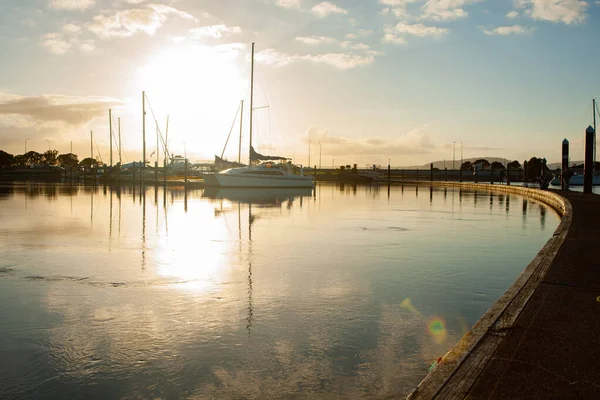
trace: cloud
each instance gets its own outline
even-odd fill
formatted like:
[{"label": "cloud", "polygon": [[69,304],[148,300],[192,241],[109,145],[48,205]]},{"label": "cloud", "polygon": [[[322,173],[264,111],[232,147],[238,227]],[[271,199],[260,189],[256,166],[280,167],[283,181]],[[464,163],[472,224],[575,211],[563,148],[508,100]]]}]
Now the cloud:
[{"label": "cloud", "polygon": [[114,37],[126,37],[131,36],[139,32],[143,32],[149,35],[154,35],[159,28],[163,25],[169,15],[174,15],[180,18],[190,20],[196,21],[196,18],[187,13],[170,6],[155,4],[150,4],[147,8],[141,9],[129,9],[118,12],[111,16],[98,15],[93,18],[92,22],[88,25],[88,29],[102,39],[106,39]]},{"label": "cloud", "polygon": [[67,34],[76,34],[80,32],[81,31],[81,27],[78,26],[70,23],[69,23],[62,26],[61,30]]},{"label": "cloud", "polygon": [[150,4],[148,7],[152,9],[158,13],[164,16],[170,15],[174,15],[183,19],[191,20],[194,21],[198,21],[195,17],[188,13],[177,9],[171,6],[160,4]]},{"label": "cloud", "polygon": [[405,39],[405,38],[398,36],[393,33],[385,33],[383,40],[384,43],[398,44],[403,45],[407,43]]},{"label": "cloud", "polygon": [[295,40],[301,42],[305,44],[314,45],[325,44],[336,43],[337,39],[331,37],[321,36],[309,36],[307,37],[296,37]]},{"label": "cloud", "polygon": [[75,48],[79,48],[80,51],[87,53],[92,52],[95,48],[95,44],[94,40],[81,40],[80,36],[82,28],[77,25],[69,23],[64,25],[63,25],[60,32],[49,33],[42,36],[41,41],[41,45],[44,47],[50,52],[57,55],[63,55]]},{"label": "cloud", "polygon": [[69,51],[71,47],[71,44],[65,40],[65,39],[61,34],[57,33],[49,33],[42,36],[41,42],[42,46],[46,48],[50,52],[57,55],[62,55]]},{"label": "cloud", "polygon": [[318,64],[323,64],[331,66],[341,70],[346,70],[371,64],[375,61],[376,54],[359,55],[348,53],[329,53],[314,55],[302,55],[282,53],[276,51],[272,49],[268,49],[257,53],[256,60],[265,64],[277,67],[282,67],[297,62],[310,62]]},{"label": "cloud", "polygon": [[519,12],[513,10],[513,11],[510,12],[506,14],[506,17],[510,19],[513,19],[518,17],[519,16]]},{"label": "cloud", "polygon": [[447,21],[468,17],[468,12],[464,10],[464,6],[481,0],[428,0],[423,7],[423,18],[441,21]]},{"label": "cloud", "polygon": [[345,41],[340,44],[342,48],[357,50],[369,50],[371,47],[363,43],[353,43],[349,41]]},{"label": "cloud", "polygon": [[347,139],[343,136],[332,135],[331,131],[327,129],[322,129],[312,126],[307,129],[303,138],[303,142],[320,142],[324,145],[333,145],[328,147],[328,153],[332,155],[353,158],[364,156],[377,156],[393,154],[398,155],[413,154],[427,154],[432,152],[437,149],[433,135],[424,127],[417,128],[401,134],[394,138],[376,137],[369,137],[362,139]]},{"label": "cloud", "polygon": [[348,39],[357,39],[355,38],[370,36],[373,32],[373,30],[371,30],[359,29],[358,31],[351,33],[347,34],[345,37]]},{"label": "cloud", "polygon": [[49,4],[51,8],[57,9],[68,10],[84,10],[91,7],[95,5],[95,0],[50,0]]},{"label": "cloud", "polygon": [[336,5],[326,1],[318,4],[313,7],[311,11],[320,18],[324,18],[331,14],[348,14],[347,10],[344,9],[337,6]]},{"label": "cloud", "polygon": [[392,13],[398,18],[402,18],[409,17],[407,11],[407,7],[409,4],[416,3],[423,0],[379,0],[379,3],[385,6],[380,13],[384,15]]},{"label": "cloud", "polygon": [[225,35],[238,34],[242,33],[240,26],[228,27],[222,24],[219,25],[213,25],[194,28],[190,30],[190,32],[193,38],[209,37],[216,38],[220,38]]},{"label": "cloud", "polygon": [[398,34],[407,34],[415,36],[423,37],[428,36],[441,36],[448,33],[448,29],[444,28],[440,28],[431,26],[426,26],[422,24],[411,24],[399,23],[388,31]]},{"label": "cloud", "polygon": [[281,7],[286,8],[295,8],[297,9],[301,7],[302,1],[303,0],[276,0],[275,4]]},{"label": "cloud", "polygon": [[488,29],[480,28],[486,35],[491,36],[503,36],[517,34],[528,34],[533,32],[535,30],[532,28],[524,27],[520,25],[515,25],[511,26],[503,26],[497,27],[493,29]]},{"label": "cloud", "polygon": [[81,125],[88,122],[97,117],[104,116],[109,108],[116,106],[122,103],[114,99],[102,97],[77,97],[53,95],[33,96],[20,96],[5,94],[0,94],[0,115],[5,116],[15,115],[28,117],[36,121],[43,121],[62,122],[71,125]]},{"label": "cloud", "polygon": [[430,26],[426,26],[422,24],[411,24],[399,23],[394,26],[384,28],[385,33],[383,41],[389,43],[402,44],[406,43],[404,36],[409,35],[421,37],[431,36],[440,37],[448,33],[449,29]]},{"label": "cloud", "polygon": [[586,18],[586,10],[588,5],[585,1],[577,0],[515,0],[515,6],[524,9],[526,14],[532,18],[538,20],[543,20],[557,23],[561,22],[565,24],[575,24],[584,22]]},{"label": "cloud", "polygon": [[92,40],[87,40],[80,43],[79,44],[79,48],[81,52],[87,53],[91,52],[95,50],[95,42]]}]

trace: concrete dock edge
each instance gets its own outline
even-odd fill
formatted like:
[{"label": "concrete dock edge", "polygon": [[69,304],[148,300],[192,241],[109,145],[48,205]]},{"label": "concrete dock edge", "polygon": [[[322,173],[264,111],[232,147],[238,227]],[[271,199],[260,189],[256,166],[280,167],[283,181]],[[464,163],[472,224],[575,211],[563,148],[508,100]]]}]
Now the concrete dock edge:
[{"label": "concrete dock edge", "polygon": [[564,197],[553,191],[517,186],[448,182],[415,182],[403,183],[407,185],[414,184],[437,187],[455,187],[472,190],[510,193],[543,202],[557,211],[562,217],[561,221],[552,236],[515,281],[478,321],[442,359],[440,363],[428,374],[407,398],[411,400],[440,398],[441,399],[456,399],[465,397],[481,372],[493,355],[509,329],[520,314],[531,296],[542,280],[569,232],[573,215],[571,203]]}]

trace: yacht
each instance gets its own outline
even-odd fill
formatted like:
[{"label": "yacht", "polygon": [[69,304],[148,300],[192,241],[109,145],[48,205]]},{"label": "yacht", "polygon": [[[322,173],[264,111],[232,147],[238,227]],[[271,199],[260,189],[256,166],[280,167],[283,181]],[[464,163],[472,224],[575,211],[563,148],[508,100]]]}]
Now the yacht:
[{"label": "yacht", "polygon": [[251,187],[260,188],[312,188],[314,184],[312,176],[307,176],[303,174],[303,168],[300,169],[300,174],[294,174],[292,163],[279,163],[267,162],[256,165],[232,168],[213,174],[205,174],[203,177],[206,185],[211,186],[235,188]]},{"label": "yacht", "polygon": [[[294,168],[290,162],[284,162],[288,159],[278,156],[265,156],[256,152],[252,146],[252,111],[250,112],[249,145],[249,165],[235,168],[231,168],[211,174],[204,174],[203,178],[206,186],[212,186],[234,188],[309,188],[314,186],[314,177],[302,174],[304,169],[300,168],[300,174],[294,173]],[[254,66],[254,43],[252,43],[250,92],[250,110],[253,110],[253,88]],[[273,160],[284,161],[279,163],[274,163]]]}]

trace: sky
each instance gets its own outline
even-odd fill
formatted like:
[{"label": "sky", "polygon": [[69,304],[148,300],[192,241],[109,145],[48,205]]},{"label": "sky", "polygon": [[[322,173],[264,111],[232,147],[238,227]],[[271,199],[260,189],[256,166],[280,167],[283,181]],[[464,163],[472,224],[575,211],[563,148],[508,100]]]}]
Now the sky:
[{"label": "sky", "polygon": [[299,164],[310,165],[376,164],[398,166],[422,164],[432,161],[463,157],[501,157],[521,161],[536,156],[559,162],[562,139],[571,141],[571,159],[583,159],[584,131],[593,121],[592,98],[600,98],[600,0],[340,0],[3,0],[0,4],[0,148],[12,154],[53,149],[65,154],[72,149],[81,159],[90,155],[90,130],[95,157],[110,163],[109,108],[113,118],[113,164],[118,161],[118,119],[121,125],[122,162],[142,159],[142,91],[146,92],[146,159],[156,160],[157,126],[171,153],[185,155],[193,161],[208,160],[222,153],[230,130],[232,135],[223,153],[226,158],[237,161],[240,127],[238,108],[243,100],[241,161],[248,159],[251,42],[255,42],[255,56],[253,145],[258,152],[287,156]]}]

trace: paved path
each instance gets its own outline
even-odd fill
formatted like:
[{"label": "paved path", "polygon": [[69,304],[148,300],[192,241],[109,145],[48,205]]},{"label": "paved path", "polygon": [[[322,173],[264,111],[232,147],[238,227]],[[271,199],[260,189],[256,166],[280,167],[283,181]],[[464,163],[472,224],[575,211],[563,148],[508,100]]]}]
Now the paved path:
[{"label": "paved path", "polygon": [[485,333],[485,337],[468,356],[452,373],[450,378],[441,386],[425,384],[414,392],[411,398],[521,399],[600,399],[600,196],[571,192],[558,192],[571,202],[573,213],[570,228],[545,273],[541,275],[530,297],[508,325],[500,329],[495,324]]}]

